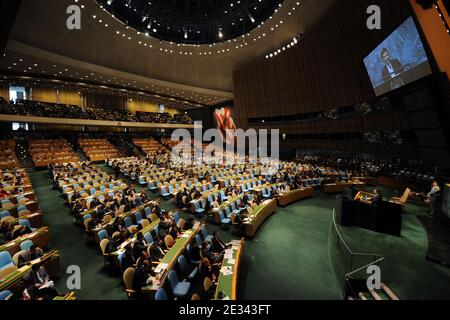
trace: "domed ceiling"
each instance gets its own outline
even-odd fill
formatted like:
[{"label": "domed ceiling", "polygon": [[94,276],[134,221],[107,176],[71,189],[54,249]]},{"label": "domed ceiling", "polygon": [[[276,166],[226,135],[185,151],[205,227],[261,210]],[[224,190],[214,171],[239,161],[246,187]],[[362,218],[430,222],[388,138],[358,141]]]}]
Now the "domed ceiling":
[{"label": "domed ceiling", "polygon": [[185,44],[210,44],[233,39],[246,34],[271,17],[285,0],[152,0],[96,0],[100,5],[115,17],[136,30],[162,40]]}]

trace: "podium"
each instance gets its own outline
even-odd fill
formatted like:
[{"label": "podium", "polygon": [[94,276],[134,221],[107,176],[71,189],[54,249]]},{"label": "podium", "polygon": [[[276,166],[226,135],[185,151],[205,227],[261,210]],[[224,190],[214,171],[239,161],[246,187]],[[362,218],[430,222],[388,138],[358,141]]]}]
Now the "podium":
[{"label": "podium", "polygon": [[337,223],[343,226],[355,226],[381,233],[397,236],[401,236],[402,216],[402,206],[396,203],[382,201],[375,205],[368,201],[363,201],[352,199],[342,195],[337,196],[336,211],[336,215]]}]

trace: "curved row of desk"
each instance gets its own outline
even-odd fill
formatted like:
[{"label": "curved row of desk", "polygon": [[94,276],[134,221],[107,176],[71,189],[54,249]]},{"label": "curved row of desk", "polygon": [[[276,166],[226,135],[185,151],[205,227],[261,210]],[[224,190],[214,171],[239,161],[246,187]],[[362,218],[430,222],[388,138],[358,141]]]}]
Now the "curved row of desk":
[{"label": "curved row of desk", "polygon": [[281,194],[280,194],[277,199],[272,199],[263,201],[259,206],[257,206],[249,216],[249,220],[245,224],[245,235],[248,237],[254,237],[256,234],[259,228],[269,216],[273,214],[276,210],[277,205],[282,206],[282,207],[300,200],[314,196],[314,188],[311,187],[289,191]]},{"label": "curved row of desk", "polygon": [[242,255],[245,244],[245,239],[240,240],[235,240],[231,242],[232,247],[226,250],[225,255],[219,277],[217,282],[216,289],[214,297],[217,300],[237,300],[237,286]]},{"label": "curved row of desk", "polygon": [[[231,249],[226,249],[223,263],[217,283],[215,295],[215,299],[226,300],[237,300],[237,285],[239,277],[239,270],[242,263],[242,256],[245,245],[245,239],[243,238],[240,240],[234,240],[231,244]],[[251,214],[249,214],[249,218],[245,223],[245,236],[251,238],[255,236],[258,230],[265,220],[269,218],[276,211],[277,205],[284,206],[300,200],[314,196],[314,189],[313,187],[289,191],[278,196],[278,199],[272,199],[263,201],[260,205],[255,208]]]}]

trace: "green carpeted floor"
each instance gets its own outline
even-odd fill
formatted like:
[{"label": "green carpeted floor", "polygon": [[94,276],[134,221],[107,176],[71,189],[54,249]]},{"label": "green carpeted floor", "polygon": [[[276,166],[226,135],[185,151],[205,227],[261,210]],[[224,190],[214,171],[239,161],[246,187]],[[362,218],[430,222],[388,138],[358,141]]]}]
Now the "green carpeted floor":
[{"label": "green carpeted floor", "polygon": [[260,229],[255,238],[247,243],[245,250],[243,271],[241,277],[240,293],[242,298],[247,299],[339,299],[340,290],[329,262],[328,255],[328,231],[334,199],[327,197],[320,197],[296,203],[284,208],[278,207],[276,213],[269,218]]},{"label": "green carpeted floor", "polygon": [[[328,238],[332,209],[335,203],[335,197],[316,192],[316,197],[281,208],[265,222],[254,239],[248,240],[245,249],[239,284],[239,298],[246,299],[340,299],[342,292],[332,268],[328,252]],[[386,259],[382,266],[382,279],[403,299],[444,299],[450,297],[450,269],[442,267],[425,259],[428,242],[426,232],[416,215],[425,214],[424,207],[408,204],[408,213],[404,215],[402,235],[400,238],[384,235],[358,228],[342,228],[342,233],[352,249],[359,252],[374,252],[384,255]],[[110,275],[103,270],[103,260],[97,247],[87,245],[81,229],[75,224],[65,201],[58,190],[51,190],[51,182],[46,171],[36,171],[29,174],[41,208],[45,214],[45,223],[50,229],[52,247],[59,250],[61,257],[62,276],[57,282],[58,287],[65,291],[67,276],[64,272],[69,265],[79,265],[82,273],[82,289],[77,292],[78,299],[126,299],[119,277]],[[227,241],[233,238],[230,233],[231,229],[208,224],[209,232],[219,229],[223,239]],[[167,210],[174,209],[173,200],[162,201],[162,207]]]}]

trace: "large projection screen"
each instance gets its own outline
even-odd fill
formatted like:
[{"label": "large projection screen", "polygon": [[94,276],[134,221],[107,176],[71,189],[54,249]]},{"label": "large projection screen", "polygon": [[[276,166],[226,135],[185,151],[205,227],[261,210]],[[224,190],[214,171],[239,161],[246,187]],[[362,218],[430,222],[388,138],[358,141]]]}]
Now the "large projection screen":
[{"label": "large projection screen", "polygon": [[387,93],[426,76],[432,73],[428,58],[416,26],[412,17],[410,17],[403,23],[363,60],[373,87],[377,96]]}]

